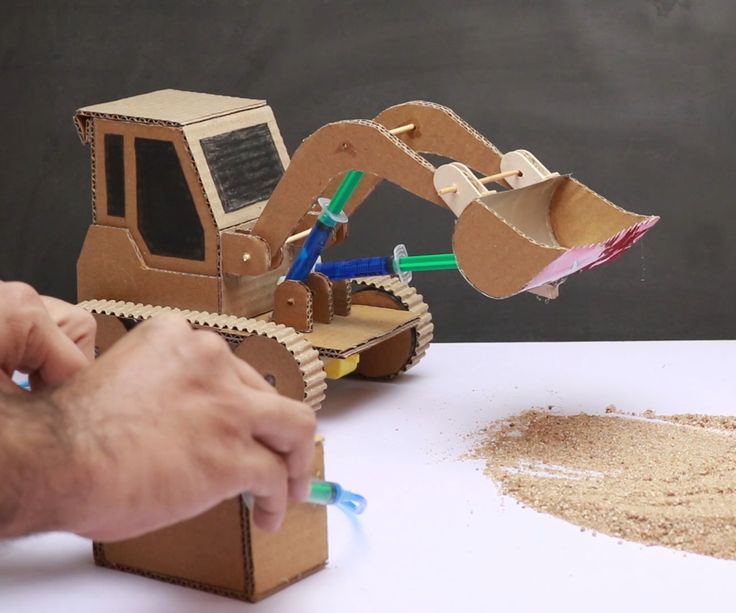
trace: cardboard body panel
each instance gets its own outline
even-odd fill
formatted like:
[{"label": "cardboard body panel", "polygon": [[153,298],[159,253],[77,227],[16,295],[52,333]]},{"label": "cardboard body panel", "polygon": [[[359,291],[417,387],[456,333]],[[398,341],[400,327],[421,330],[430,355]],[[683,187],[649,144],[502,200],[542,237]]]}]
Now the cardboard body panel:
[{"label": "cardboard body panel", "polygon": [[415,312],[356,304],[353,304],[350,316],[346,317],[336,316],[330,324],[314,323],[313,331],[304,335],[317,350],[324,354],[336,357],[348,357],[391,337],[415,325],[419,317]]},{"label": "cardboard body panel", "polygon": [[[99,565],[245,600],[255,601],[323,567],[327,560],[327,515],[325,506],[302,504],[291,504],[282,528],[276,533],[265,533],[255,527],[241,495],[227,500],[196,517],[136,538],[113,543],[94,543],[95,562]],[[324,478],[323,442],[319,438],[315,444],[314,476]]]},{"label": "cardboard body panel", "polygon": [[205,192],[218,228],[223,229],[255,219],[259,216],[266,205],[267,200],[251,204],[239,210],[227,213],[224,208],[212,173],[204,153],[201,140],[261,124],[267,125],[284,171],[289,167],[289,156],[272,110],[265,104],[259,107],[187,126],[183,130],[185,136]]},{"label": "cardboard body panel", "polygon": [[240,496],[225,501],[199,516],[136,538],[118,542],[106,543],[101,546],[103,559],[97,562],[106,566],[131,568],[141,572],[181,579],[218,589],[247,593],[247,576],[244,561],[247,535],[244,531],[242,504]]},{"label": "cardboard body panel", "polygon": [[188,274],[150,268],[146,266],[128,230],[92,224],[88,231],[77,266],[78,280],[78,300],[102,298],[147,304],[175,306],[180,308],[213,312],[219,312],[219,288],[218,277]]},{"label": "cardboard body panel", "polygon": [[[122,135],[125,139],[125,202],[126,214],[124,221],[107,215],[99,201],[95,203],[98,224],[108,224],[128,228],[135,241],[139,251],[148,266],[168,270],[199,274],[216,275],[218,268],[219,237],[210,208],[201,187],[196,169],[189,153],[182,132],[176,128],[142,124],[109,121],[104,119],[95,119],[94,129],[95,137],[94,147],[96,160],[104,153],[103,140],[105,134],[109,133]],[[187,186],[195,205],[196,213],[204,235],[204,261],[152,254],[140,230],[138,220],[138,206],[137,163],[135,145],[135,138],[165,141],[173,143]],[[95,166],[95,182],[97,191],[104,190],[105,182],[100,174],[103,168],[98,162]],[[182,231],[177,225],[177,218],[173,216],[165,222],[169,232]]]},{"label": "cardboard body panel", "polygon": [[113,101],[89,106],[79,109],[76,114],[77,123],[89,117],[109,117],[126,120],[157,123],[181,126],[251,108],[255,108],[265,105],[265,100],[249,99],[170,89],[165,89]]}]

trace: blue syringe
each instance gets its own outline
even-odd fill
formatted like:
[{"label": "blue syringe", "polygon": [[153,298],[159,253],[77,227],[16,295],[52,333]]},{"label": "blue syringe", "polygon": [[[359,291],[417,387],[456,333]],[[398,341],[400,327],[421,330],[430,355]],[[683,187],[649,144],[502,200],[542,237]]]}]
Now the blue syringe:
[{"label": "blue syringe", "polygon": [[291,266],[285,278],[289,280],[303,281],[312,270],[326,243],[332,231],[338,223],[347,223],[347,216],[342,212],[347,202],[362,179],[364,173],[361,171],[349,170],[345,176],[331,200],[325,205],[323,200],[319,200],[323,207],[323,211],[311,230],[305,242]]},{"label": "blue syringe", "polygon": [[333,280],[386,275],[397,275],[402,282],[407,283],[412,279],[412,271],[446,270],[457,269],[457,259],[453,253],[409,256],[404,244],[399,244],[394,249],[392,256],[360,258],[333,262],[318,262],[315,266],[315,271],[325,274],[329,278]]}]

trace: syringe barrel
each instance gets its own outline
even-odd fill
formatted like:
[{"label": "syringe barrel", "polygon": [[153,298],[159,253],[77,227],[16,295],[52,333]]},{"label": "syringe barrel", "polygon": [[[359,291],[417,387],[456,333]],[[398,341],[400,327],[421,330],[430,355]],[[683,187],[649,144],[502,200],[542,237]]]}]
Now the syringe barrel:
[{"label": "syringe barrel", "polygon": [[304,281],[312,269],[317,259],[323,250],[325,245],[329,238],[332,231],[330,226],[318,220],[313,227],[302,248],[297,255],[286,276],[286,280]]},{"label": "syringe barrel", "polygon": [[333,280],[337,280],[371,276],[375,276],[390,275],[394,274],[393,257],[372,257],[323,263],[317,265],[315,270],[324,274],[329,278]]}]

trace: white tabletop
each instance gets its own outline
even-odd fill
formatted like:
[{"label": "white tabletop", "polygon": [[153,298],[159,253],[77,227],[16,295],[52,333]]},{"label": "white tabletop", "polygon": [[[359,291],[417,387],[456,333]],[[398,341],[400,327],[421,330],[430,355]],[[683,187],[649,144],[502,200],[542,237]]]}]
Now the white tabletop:
[{"label": "white tabletop", "polygon": [[434,345],[417,369],[391,384],[354,380],[331,382],[326,407],[319,413],[320,431],[326,438],[327,476],[365,495],[370,503],[364,516],[354,522],[334,508],[329,513],[330,562],[324,570],[254,605],[93,566],[89,541],[57,533],[0,544],[0,611],[136,612],[321,611],[500,611],[732,611],[736,605],[736,563],[591,534],[563,521],[526,508],[499,496],[478,462],[460,459],[474,445],[476,431],[492,420],[533,407],[553,406],[561,412],[601,412],[610,403],[626,411],[689,412],[736,414],[736,341],[696,342],[461,344]]}]

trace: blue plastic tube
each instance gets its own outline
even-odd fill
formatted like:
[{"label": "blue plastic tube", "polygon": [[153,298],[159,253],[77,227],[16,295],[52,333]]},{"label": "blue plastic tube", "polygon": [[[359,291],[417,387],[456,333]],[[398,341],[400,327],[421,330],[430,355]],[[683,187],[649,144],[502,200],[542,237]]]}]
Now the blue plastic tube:
[{"label": "blue plastic tube", "polygon": [[315,271],[322,273],[333,280],[337,280],[372,276],[393,275],[395,271],[394,268],[394,258],[390,256],[382,257],[377,256],[357,259],[318,263],[315,267]]}]

